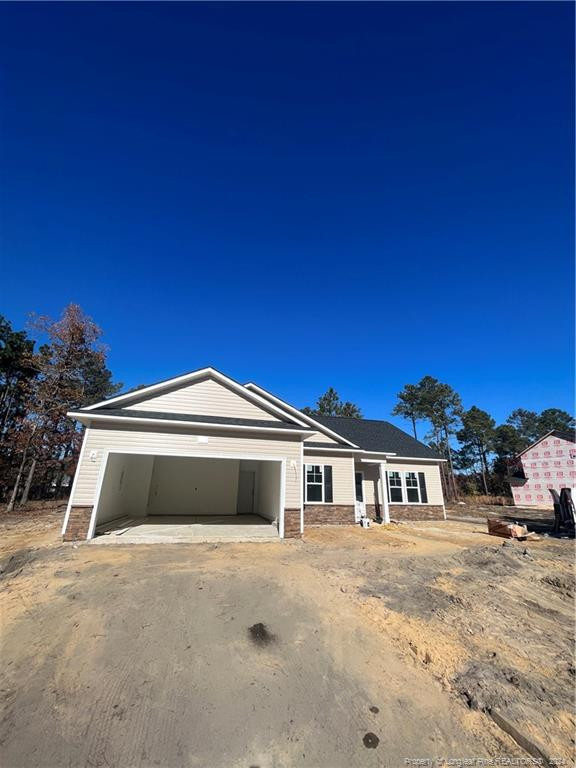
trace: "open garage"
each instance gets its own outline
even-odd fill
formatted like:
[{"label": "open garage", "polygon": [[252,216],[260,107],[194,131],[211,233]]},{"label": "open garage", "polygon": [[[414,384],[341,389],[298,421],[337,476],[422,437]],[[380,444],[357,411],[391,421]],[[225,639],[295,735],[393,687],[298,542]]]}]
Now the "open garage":
[{"label": "open garage", "polygon": [[91,525],[90,536],[104,539],[141,542],[231,539],[235,540],[268,539],[278,537],[282,523],[282,462],[278,460],[254,460],[213,457],[109,453],[104,468],[99,495]]}]

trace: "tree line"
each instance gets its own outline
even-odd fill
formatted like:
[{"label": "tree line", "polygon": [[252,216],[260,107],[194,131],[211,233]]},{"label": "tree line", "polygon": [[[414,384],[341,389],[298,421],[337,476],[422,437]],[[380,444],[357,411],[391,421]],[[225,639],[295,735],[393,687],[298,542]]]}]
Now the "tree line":
[{"label": "tree line", "polygon": [[[60,499],[68,496],[78,459],[83,428],[66,416],[67,412],[116,394],[123,386],[114,382],[106,361],[107,348],[101,343],[102,329],[75,304],[69,304],[57,321],[44,316],[32,316],[28,330],[15,330],[7,319],[0,315],[0,501],[7,503],[8,510],[31,499]],[[443,482],[447,498],[457,497],[461,493],[509,494],[507,471],[510,460],[541,436],[554,429],[570,431],[576,427],[574,417],[562,409],[550,408],[539,413],[521,408],[512,411],[505,423],[498,425],[488,412],[474,405],[466,410],[458,393],[451,386],[426,375],[416,384],[407,384],[399,394],[392,415],[408,419],[417,440],[422,423],[428,429],[422,438],[446,460],[442,467]],[[318,400],[315,406],[301,409],[310,415],[327,415],[362,418],[361,408],[349,401],[342,401],[334,388],[329,388]]]},{"label": "tree line", "polygon": [[10,322],[0,314],[0,500],[7,503],[7,510],[11,511],[17,503],[24,503],[30,499],[65,498],[69,493],[78,458],[83,429],[67,416],[67,412],[116,394],[123,385],[113,382],[111,373],[106,364],[106,349],[100,342],[102,331],[91,318],[87,317],[78,305],[69,304],[57,321],[45,316],[33,316],[29,324],[30,332],[37,335],[41,341],[30,337],[27,330],[14,330]]},{"label": "tree line", "polygon": [[[431,376],[424,376],[417,384],[406,384],[398,396],[391,415],[402,417],[410,422],[415,439],[419,439],[419,428],[423,423],[428,430],[422,437],[425,442],[446,460],[442,466],[442,477],[445,493],[449,500],[464,494],[510,495],[508,476],[510,462],[523,450],[551,430],[574,431],[576,424],[574,417],[562,409],[548,408],[539,413],[521,408],[514,409],[503,424],[497,425],[495,419],[486,411],[474,405],[467,409],[463,407],[461,396],[449,385]],[[335,389],[331,388],[318,399],[314,408],[301,409],[310,415],[350,416],[360,418],[363,414],[358,406],[349,402],[343,403]]]}]

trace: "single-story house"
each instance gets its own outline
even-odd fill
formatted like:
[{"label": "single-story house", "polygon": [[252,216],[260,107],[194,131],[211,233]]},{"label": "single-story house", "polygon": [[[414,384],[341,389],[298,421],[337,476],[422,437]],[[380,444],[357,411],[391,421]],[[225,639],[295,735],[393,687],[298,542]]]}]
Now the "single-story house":
[{"label": "single-story house", "polygon": [[511,468],[509,480],[515,504],[521,506],[552,506],[551,488],[559,492],[563,488],[576,489],[576,445],[574,432],[556,430],[552,430],[540,438],[517,456]]},{"label": "single-story house", "polygon": [[445,512],[440,472],[440,458],[429,448],[386,421],[324,416],[309,416],[253,383],[243,385],[212,368],[204,368],[79,409],[68,414],[86,427],[63,529],[64,540],[91,539],[102,525],[109,527],[118,519],[146,518],[153,521],[168,515],[207,520],[216,516],[241,525],[243,515],[255,516],[271,525],[278,537],[299,537],[306,526],[328,524],[355,524],[363,515],[386,522],[392,519],[445,519]]}]

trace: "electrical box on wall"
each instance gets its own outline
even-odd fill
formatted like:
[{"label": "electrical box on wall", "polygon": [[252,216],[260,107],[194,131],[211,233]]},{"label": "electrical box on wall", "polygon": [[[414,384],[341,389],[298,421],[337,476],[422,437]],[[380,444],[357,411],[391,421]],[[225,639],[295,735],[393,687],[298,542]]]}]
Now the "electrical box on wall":
[{"label": "electrical box on wall", "polygon": [[197,436],[197,442],[200,443],[208,443],[208,437],[206,436]]}]

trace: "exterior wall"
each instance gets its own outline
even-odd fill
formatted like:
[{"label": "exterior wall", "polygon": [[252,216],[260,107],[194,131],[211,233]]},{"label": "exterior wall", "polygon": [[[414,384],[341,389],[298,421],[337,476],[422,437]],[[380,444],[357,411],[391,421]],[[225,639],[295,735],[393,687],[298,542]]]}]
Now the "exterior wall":
[{"label": "exterior wall", "polygon": [[73,541],[87,539],[93,507],[93,506],[71,506],[66,528],[63,534],[63,541]]},{"label": "exterior wall", "polygon": [[[337,441],[328,436],[321,432],[315,434],[305,439],[313,443],[321,443],[341,445]],[[315,427],[310,427],[311,430]]]},{"label": "exterior wall", "polygon": [[558,437],[551,435],[535,445],[522,455],[520,460],[527,479],[511,478],[510,482],[515,504],[525,506],[552,505],[552,498],[549,490],[554,489],[558,491],[565,487],[576,489],[576,444]]},{"label": "exterior wall", "polygon": [[[444,506],[444,502],[439,465],[431,462],[426,462],[420,463],[416,462],[398,461],[391,459],[387,461],[387,469],[390,471],[411,472],[424,472],[429,505],[435,505]],[[393,511],[396,504],[390,502],[390,516],[394,517]],[[410,504],[409,506],[419,506]]]},{"label": "exterior wall", "polygon": [[285,538],[301,538],[301,525],[300,508],[285,508],[284,513],[284,534]]},{"label": "exterior wall", "polygon": [[135,410],[195,415],[205,415],[254,419],[269,421],[281,421],[276,416],[229,389],[219,382],[209,378],[196,383],[181,387],[157,396],[148,397],[140,402],[133,402],[125,408]]},{"label": "exterior wall", "polygon": [[[305,452],[303,457],[304,465],[308,464],[323,465],[332,465],[332,471],[333,497],[332,504],[341,505],[354,505],[355,501],[354,478],[354,458],[351,456],[331,455],[329,452],[323,453],[316,452],[308,454]],[[314,506],[319,506],[318,502],[313,502]]]},{"label": "exterior wall", "polygon": [[[415,472],[424,472],[428,499],[428,504],[389,503],[389,511],[391,519],[426,519],[430,517],[437,518],[440,509],[440,517],[444,519],[444,504],[439,465],[427,461],[422,463],[388,459],[386,463],[386,471]],[[381,492],[380,488],[379,465],[375,464],[363,464],[357,461],[355,471],[360,471],[364,473],[363,488],[367,514],[371,517],[377,515],[380,511]]]},{"label": "exterior wall", "polygon": [[319,505],[305,504],[304,509],[304,520],[305,528],[310,526],[319,525],[330,525],[351,524],[355,524],[355,505],[349,505],[321,504]]},{"label": "exterior wall", "polygon": [[[414,521],[431,519],[444,520],[445,516],[444,507],[436,505],[407,505],[395,504],[390,506],[390,520],[410,520]],[[366,512],[368,517],[373,518],[379,515],[380,509],[374,504],[370,504],[366,506]]]},{"label": "exterior wall", "polygon": [[[142,453],[163,455],[220,456],[224,455],[286,459],[285,494],[285,507],[300,509],[302,476],[301,459],[301,443],[298,437],[291,439],[282,436],[277,440],[259,437],[254,433],[239,437],[216,431],[169,427],[132,428],[107,425],[88,428],[86,432],[85,443],[71,502],[71,506],[94,506],[104,459],[107,451],[138,454]],[[203,441],[199,443],[199,435]]]}]

